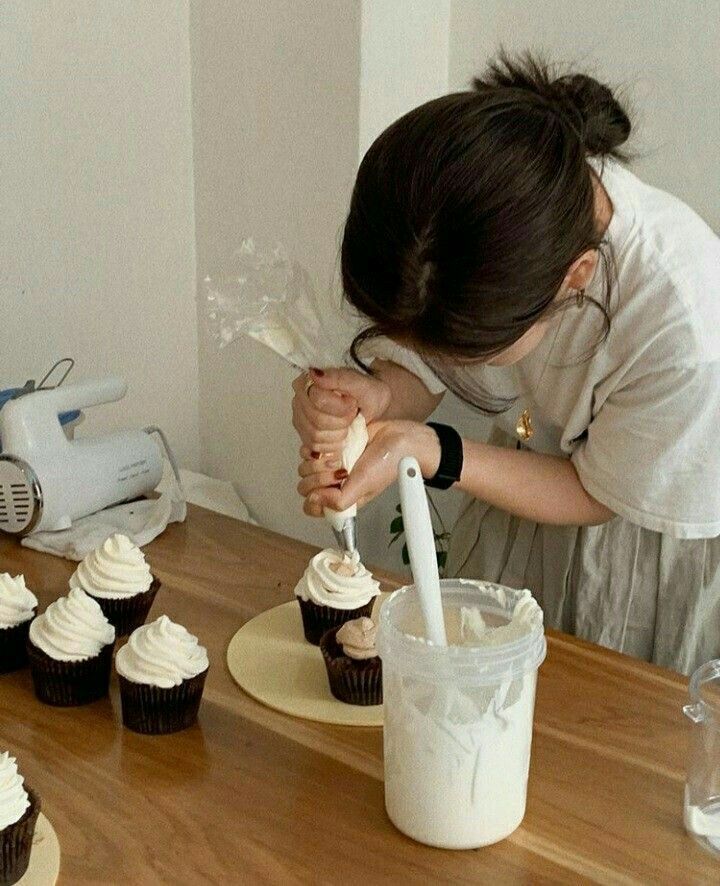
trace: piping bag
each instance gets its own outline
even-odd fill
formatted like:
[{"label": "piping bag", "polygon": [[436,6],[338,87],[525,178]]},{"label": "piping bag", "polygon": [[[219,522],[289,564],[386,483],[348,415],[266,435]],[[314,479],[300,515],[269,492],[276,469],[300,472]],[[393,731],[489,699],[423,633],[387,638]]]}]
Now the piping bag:
[{"label": "piping bag", "polygon": [[[243,241],[221,273],[205,276],[203,288],[207,320],[211,334],[221,349],[242,336],[249,336],[269,348],[298,370],[305,371],[314,366],[347,366],[347,342],[351,340],[356,330],[329,297],[319,298],[308,273],[297,262],[290,260],[282,246],[258,247],[252,237]],[[357,505],[340,512],[325,508],[325,517],[331,526],[340,550],[353,553],[357,548]],[[340,457],[344,468],[350,472],[368,444],[368,436],[365,418],[359,413],[351,425]]]}]

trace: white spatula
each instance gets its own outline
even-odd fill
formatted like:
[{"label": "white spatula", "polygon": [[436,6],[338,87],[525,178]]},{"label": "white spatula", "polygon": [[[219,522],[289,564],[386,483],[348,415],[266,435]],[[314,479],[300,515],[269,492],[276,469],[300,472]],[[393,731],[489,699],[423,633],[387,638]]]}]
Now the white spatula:
[{"label": "white spatula", "polygon": [[419,597],[427,638],[435,644],[441,646],[447,645],[434,536],[426,492],[419,464],[414,457],[405,457],[399,462],[398,479],[405,535],[414,582]]}]

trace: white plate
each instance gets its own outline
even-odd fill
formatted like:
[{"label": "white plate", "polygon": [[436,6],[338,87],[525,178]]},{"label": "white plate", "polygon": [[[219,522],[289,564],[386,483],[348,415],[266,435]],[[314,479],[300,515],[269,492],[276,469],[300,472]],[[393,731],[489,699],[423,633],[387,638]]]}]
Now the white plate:
[{"label": "white plate", "polygon": [[230,642],[227,653],[227,660],[230,673],[243,690],[257,700],[271,708],[298,717],[315,721],[339,725],[377,727],[383,725],[383,706],[358,706],[343,703],[334,698],[330,692],[325,664],[319,648],[308,643],[304,638],[299,605],[295,600],[262,613],[243,625]]},{"label": "white plate", "polygon": [[60,866],[60,848],[57,836],[51,824],[44,815],[40,812],[36,825],[31,853],[29,866],[26,872],[18,882],[16,886],[54,886],[58,878]]}]

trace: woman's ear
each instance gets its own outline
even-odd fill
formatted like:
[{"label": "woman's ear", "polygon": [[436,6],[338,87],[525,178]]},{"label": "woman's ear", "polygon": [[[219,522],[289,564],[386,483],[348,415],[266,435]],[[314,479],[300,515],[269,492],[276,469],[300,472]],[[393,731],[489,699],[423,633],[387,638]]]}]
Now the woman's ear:
[{"label": "woman's ear", "polygon": [[591,282],[595,273],[599,259],[599,252],[596,248],[586,251],[574,261],[567,273],[563,282],[563,290],[584,290]]}]

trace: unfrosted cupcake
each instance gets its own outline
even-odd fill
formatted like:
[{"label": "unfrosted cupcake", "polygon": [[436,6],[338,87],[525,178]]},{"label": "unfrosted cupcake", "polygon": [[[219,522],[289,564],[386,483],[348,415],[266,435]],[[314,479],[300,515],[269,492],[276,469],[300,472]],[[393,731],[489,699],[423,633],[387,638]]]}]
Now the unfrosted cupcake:
[{"label": "unfrosted cupcake", "polygon": [[333,628],[322,637],[320,645],[327,670],[331,693],[341,701],[356,705],[376,705],[382,703],[382,664],[376,646],[377,627],[371,618],[364,617],[347,622],[338,628]]},{"label": "unfrosted cupcake", "polygon": [[85,704],[107,695],[115,636],[115,630],[106,618],[96,601],[79,588],[73,588],[68,595],[57,600],[31,622],[29,631],[28,652],[35,692],[39,700],[51,705],[70,706]]},{"label": "unfrosted cupcake", "polygon": [[14,577],[4,572],[0,577],[0,673],[7,673],[20,668],[27,664],[27,640],[30,624],[36,613],[38,602],[36,597],[25,585],[24,577],[20,575]]},{"label": "unfrosted cupcake", "polygon": [[114,627],[118,637],[127,635],[140,625],[144,623],[161,583],[154,578],[141,550],[125,535],[115,534],[84,558],[70,579],[70,588],[80,588],[97,601],[103,612]]},{"label": "unfrosted cupcake", "polygon": [[371,614],[374,600],[380,592],[379,584],[361,563],[357,551],[351,555],[327,548],[313,557],[295,589],[300,607],[305,637],[311,644],[318,645],[323,634],[331,628],[339,626],[346,621]]},{"label": "unfrosted cupcake", "polygon": [[166,734],[189,727],[196,721],[209,664],[206,650],[188,630],[163,615],[154,622],[137,628],[116,655],[116,668],[119,676],[123,724],[133,731],[148,734]]},{"label": "unfrosted cupcake", "polygon": [[16,760],[6,752],[0,755],[0,884],[15,884],[24,876],[29,864],[35,827],[40,809],[40,801],[36,794],[24,784],[24,780],[18,772]]}]

